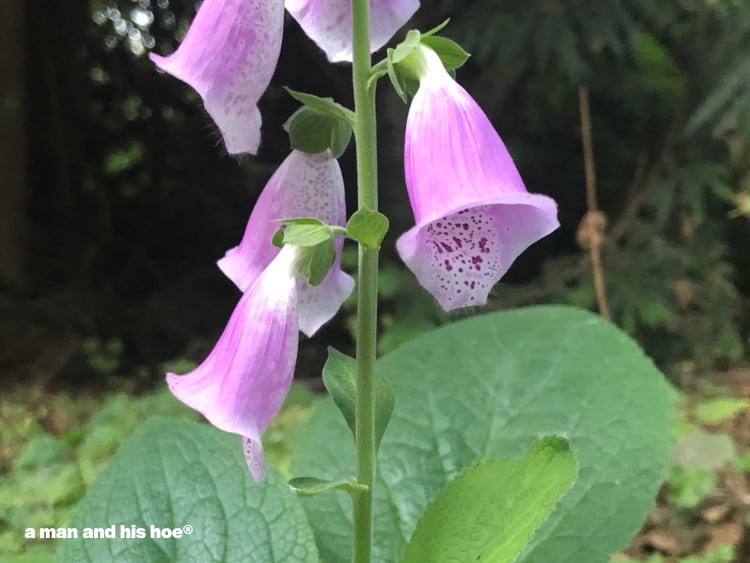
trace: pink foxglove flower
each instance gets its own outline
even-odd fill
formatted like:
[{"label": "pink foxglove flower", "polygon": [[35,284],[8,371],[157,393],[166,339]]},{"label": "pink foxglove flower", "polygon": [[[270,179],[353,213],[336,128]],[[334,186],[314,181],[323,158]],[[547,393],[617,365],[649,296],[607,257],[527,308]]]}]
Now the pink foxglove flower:
[{"label": "pink foxglove flower", "polygon": [[[242,240],[238,246],[231,249],[217,262],[220,269],[243,291],[247,290],[280,251],[272,243],[272,235],[282,225],[273,220],[298,217],[314,217],[330,225],[342,226],[346,225],[346,216],[344,183],[338,162],[328,151],[316,155],[308,154],[296,150],[291,152],[267,183],[251,214]],[[311,336],[335,314],[354,288],[354,279],[340,269],[340,255],[344,240],[338,236],[336,243],[336,261],[324,281],[318,286],[312,286],[305,280],[301,281],[299,291],[299,327],[306,335]]]},{"label": "pink foxglove flower", "polygon": [[281,406],[291,384],[297,355],[298,339],[297,311],[298,287],[297,264],[298,248],[285,246],[242,296],[221,336],[210,354],[194,371],[182,376],[167,373],[167,381],[170,391],[183,403],[200,412],[217,428],[243,437],[248,468],[256,481],[263,480],[265,469],[261,436]]},{"label": "pink foxglove flower", "polygon": [[556,202],[547,196],[528,193],[507,149],[485,114],[465,90],[453,80],[434,51],[420,45],[410,57],[410,65],[419,79],[419,88],[410,107],[406,128],[405,151],[405,178],[416,225],[397,240],[397,249],[402,259],[416,276],[421,285],[435,297],[444,310],[449,311],[460,307],[484,305],[492,287],[507,271],[513,262],[526,248],[558,227]]},{"label": "pink foxglove flower", "polygon": [[[151,59],[163,70],[190,85],[201,95],[207,111],[220,130],[229,154],[249,153],[256,154],[259,146],[262,120],[257,104],[269,84],[278,61],[283,33],[284,0],[204,0],[178,49],[167,58],[151,54]],[[287,0],[286,5],[308,35],[322,47],[332,61],[351,60],[352,25],[350,0]],[[380,48],[415,12],[419,4],[418,0],[371,0],[371,43],[373,51]]]},{"label": "pink foxglove flower", "polygon": [[[298,22],[307,35],[318,44],[331,62],[352,61],[352,23],[351,0],[286,0],[286,8]],[[371,0],[370,27],[370,45],[373,52],[382,47],[404,23],[409,20],[419,7],[419,0]]]},{"label": "pink foxglove flower", "polygon": [[282,40],[284,5],[278,0],[205,0],[177,50],[167,58],[151,54],[151,59],[163,70],[190,85],[201,95],[207,111],[220,130],[229,154],[247,153],[256,154],[260,143],[261,116],[257,104],[270,82],[278,60]]}]

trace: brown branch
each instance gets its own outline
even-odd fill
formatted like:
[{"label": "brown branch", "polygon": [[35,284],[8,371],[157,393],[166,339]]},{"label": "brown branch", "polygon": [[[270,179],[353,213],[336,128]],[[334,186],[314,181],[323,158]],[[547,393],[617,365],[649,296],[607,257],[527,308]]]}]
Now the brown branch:
[{"label": "brown branch", "polygon": [[604,319],[610,319],[610,315],[607,301],[604,274],[601,258],[601,248],[604,238],[604,231],[606,224],[606,217],[597,208],[596,181],[591,128],[589,93],[587,87],[579,87],[579,103],[586,187],[587,213],[582,220],[578,233],[578,239],[582,247],[589,249],[597,301],[600,314]]}]

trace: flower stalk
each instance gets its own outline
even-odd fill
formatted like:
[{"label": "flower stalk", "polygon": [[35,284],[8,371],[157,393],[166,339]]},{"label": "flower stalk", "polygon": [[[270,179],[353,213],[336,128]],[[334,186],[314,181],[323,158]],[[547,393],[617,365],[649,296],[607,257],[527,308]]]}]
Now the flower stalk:
[{"label": "flower stalk", "polygon": [[[373,489],[376,468],[375,410],[374,373],[377,331],[377,297],[378,251],[359,244],[358,265],[358,311],[356,357],[357,365],[357,389],[355,435],[357,458],[357,479],[360,484],[367,486],[367,490],[353,495],[354,542],[353,561],[357,563],[370,563],[373,532],[372,509]],[[378,210],[377,175],[377,141],[375,103],[375,87],[367,89],[371,68],[369,17],[370,4],[368,0],[352,0],[353,36],[353,84],[356,120],[354,126],[356,146],[358,195],[358,209]]]}]

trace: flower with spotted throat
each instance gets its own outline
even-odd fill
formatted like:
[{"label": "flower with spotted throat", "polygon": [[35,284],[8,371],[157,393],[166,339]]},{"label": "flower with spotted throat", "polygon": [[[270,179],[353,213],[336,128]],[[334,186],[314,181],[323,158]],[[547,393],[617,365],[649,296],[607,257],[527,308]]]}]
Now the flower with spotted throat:
[{"label": "flower with spotted throat", "polygon": [[492,288],[507,271],[513,262],[526,248],[559,227],[556,202],[547,196],[528,193],[508,151],[487,117],[473,99],[447,72],[437,54],[426,46],[420,44],[404,62],[406,67],[419,81],[419,88],[411,104],[407,120],[404,159],[406,183],[416,225],[397,240],[397,249],[400,256],[424,288],[434,296],[445,311],[463,307],[484,305]]}]

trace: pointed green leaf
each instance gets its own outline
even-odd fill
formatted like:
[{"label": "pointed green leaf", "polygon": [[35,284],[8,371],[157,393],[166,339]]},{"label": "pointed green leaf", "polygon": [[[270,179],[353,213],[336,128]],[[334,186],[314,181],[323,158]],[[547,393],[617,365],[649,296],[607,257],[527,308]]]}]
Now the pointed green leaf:
[{"label": "pointed green leaf", "polygon": [[304,105],[314,110],[322,115],[326,115],[349,123],[350,125],[354,123],[354,113],[350,110],[339,104],[329,97],[324,98],[307,93],[299,92],[284,86],[285,91],[295,99]]},{"label": "pointed green leaf", "polygon": [[[78,507],[69,526],[82,531],[87,527],[108,528],[115,525],[115,538],[101,539],[67,539],[59,544],[56,561],[60,563],[96,563],[108,561],[140,562],[197,561],[208,563],[231,561],[266,563],[316,563],[319,559],[311,530],[298,500],[273,468],[262,483],[254,483],[247,469],[240,438],[205,425],[178,419],[159,417],[146,421],[121,448],[97,478]],[[121,531],[121,526],[129,531],[131,527],[144,529],[144,537],[128,539]],[[169,537],[154,537],[151,528],[179,530],[180,538],[171,533]]]},{"label": "pointed green leaf", "polygon": [[512,563],[532,538],[534,532],[549,515],[559,500],[574,482],[577,470],[575,458],[566,439],[558,437],[548,437],[536,441],[522,460],[489,460],[481,461],[465,470],[439,492],[437,497],[428,507],[418,524],[404,554],[403,563],[446,563],[458,561],[492,563]]},{"label": "pointed green leaf", "polygon": [[406,89],[403,76],[397,71],[392,59],[393,55],[393,49],[389,48],[387,51],[387,73],[392,85],[397,93],[404,103],[407,103]]},{"label": "pointed green leaf", "polygon": [[443,30],[450,22],[451,18],[447,18],[446,20],[426,32],[422,33],[422,38],[432,36]]},{"label": "pointed green leaf", "polygon": [[[323,369],[323,381],[325,386],[353,434],[355,433],[356,393],[356,361],[352,358],[329,346],[328,351],[328,358]],[[376,447],[378,447],[390,420],[395,404],[394,396],[389,383],[376,375],[375,380],[375,421]]]},{"label": "pointed green leaf", "polygon": [[423,37],[421,42],[435,51],[441,60],[447,70],[454,70],[463,66],[470,56],[459,44],[452,40],[445,37],[435,36]]},{"label": "pointed green leaf", "polygon": [[283,228],[283,243],[296,246],[305,247],[311,247],[319,244],[332,238],[332,232],[330,227],[321,221],[314,219],[309,222],[291,221]]},{"label": "pointed green leaf", "polygon": [[309,284],[313,286],[318,286],[323,282],[335,261],[335,244],[333,238],[331,237],[326,240],[314,246],[305,249],[307,253],[305,259],[300,265],[299,273],[308,279]]},{"label": "pointed green leaf", "polygon": [[355,212],[350,218],[346,227],[348,235],[353,238],[368,248],[378,249],[389,227],[389,219],[384,215],[366,207],[362,207]]}]

